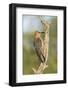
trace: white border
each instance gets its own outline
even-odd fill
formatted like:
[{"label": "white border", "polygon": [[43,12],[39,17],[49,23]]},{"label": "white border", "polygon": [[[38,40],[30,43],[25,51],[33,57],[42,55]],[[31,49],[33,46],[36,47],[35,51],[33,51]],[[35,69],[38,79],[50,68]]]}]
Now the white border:
[{"label": "white border", "polygon": [[[40,10],[42,9],[38,9],[24,8],[17,8],[16,11],[16,22],[17,20],[16,25],[16,41],[17,39],[16,44],[16,52],[17,50],[16,55],[16,60],[17,58],[16,63],[16,82],[18,83],[29,82],[33,82],[36,81],[34,82],[39,81],[50,81],[59,80],[63,80],[63,11],[61,10],[48,10],[50,9],[46,10],[48,9],[43,10],[45,9]],[[57,40],[58,44],[57,42],[57,52],[58,50],[57,55],[58,64],[57,69],[58,70],[57,74],[47,74],[33,75],[23,75],[22,72],[22,54],[23,56],[22,49],[22,42],[23,44],[22,35],[22,31],[23,33],[22,28],[22,16],[23,14],[27,14],[38,15],[44,15],[57,16],[58,18],[58,24],[57,22],[58,26],[58,27],[57,31],[58,30],[57,36],[58,34],[57,38],[58,36]]]}]

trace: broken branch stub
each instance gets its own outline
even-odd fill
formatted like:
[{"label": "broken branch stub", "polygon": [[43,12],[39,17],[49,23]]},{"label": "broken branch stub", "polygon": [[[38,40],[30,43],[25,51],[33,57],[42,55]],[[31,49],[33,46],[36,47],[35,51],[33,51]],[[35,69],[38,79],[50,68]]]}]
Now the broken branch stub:
[{"label": "broken branch stub", "polygon": [[44,63],[41,63],[36,71],[35,67],[34,69],[33,67],[32,69],[35,75],[36,74],[42,74],[44,70],[49,66]]}]

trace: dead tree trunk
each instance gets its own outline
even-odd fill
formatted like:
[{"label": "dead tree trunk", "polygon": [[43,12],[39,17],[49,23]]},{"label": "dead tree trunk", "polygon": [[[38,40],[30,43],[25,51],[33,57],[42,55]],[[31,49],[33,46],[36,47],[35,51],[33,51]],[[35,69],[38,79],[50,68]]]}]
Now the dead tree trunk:
[{"label": "dead tree trunk", "polygon": [[32,69],[35,75],[36,74],[42,74],[44,70],[48,67],[47,63],[48,57],[48,53],[49,41],[49,24],[47,23],[43,23],[42,21],[43,29],[45,34],[43,42],[44,45],[43,50],[45,59],[46,59],[44,63],[40,63],[40,64],[37,70],[34,68],[32,68]]}]

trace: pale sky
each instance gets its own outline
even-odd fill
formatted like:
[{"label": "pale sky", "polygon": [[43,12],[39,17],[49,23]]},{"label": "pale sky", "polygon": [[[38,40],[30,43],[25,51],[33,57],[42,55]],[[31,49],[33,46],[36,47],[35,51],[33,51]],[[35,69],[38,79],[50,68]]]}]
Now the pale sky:
[{"label": "pale sky", "polygon": [[44,21],[52,22],[51,21],[51,19],[55,17],[53,16],[41,16],[43,17],[38,16],[28,15],[23,15],[22,18],[22,26],[24,27],[22,27],[24,31],[25,32],[29,32],[38,31],[42,30],[42,25],[40,19],[40,18]]}]

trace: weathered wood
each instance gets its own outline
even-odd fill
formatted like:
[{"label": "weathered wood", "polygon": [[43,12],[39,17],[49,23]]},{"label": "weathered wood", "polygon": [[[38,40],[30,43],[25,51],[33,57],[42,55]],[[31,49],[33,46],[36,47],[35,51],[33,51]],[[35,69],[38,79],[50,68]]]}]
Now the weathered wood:
[{"label": "weathered wood", "polygon": [[48,22],[43,23],[42,20],[41,22],[43,26],[43,30],[45,34],[43,42],[43,49],[42,47],[43,54],[45,58],[45,62],[44,63],[40,63],[40,64],[37,70],[34,68],[32,68],[33,72],[36,74],[42,74],[44,70],[48,67],[47,62],[48,58],[48,54],[49,42],[49,26]]},{"label": "weathered wood", "polygon": [[34,69],[33,67],[32,69],[35,75],[36,74],[42,74],[44,70],[49,66],[44,63],[41,63],[36,71],[35,67]]}]

